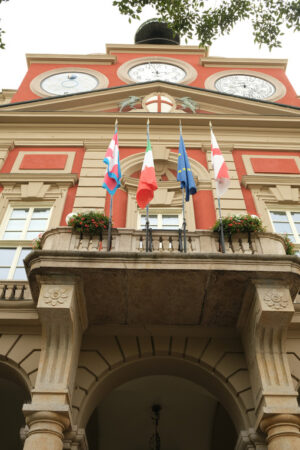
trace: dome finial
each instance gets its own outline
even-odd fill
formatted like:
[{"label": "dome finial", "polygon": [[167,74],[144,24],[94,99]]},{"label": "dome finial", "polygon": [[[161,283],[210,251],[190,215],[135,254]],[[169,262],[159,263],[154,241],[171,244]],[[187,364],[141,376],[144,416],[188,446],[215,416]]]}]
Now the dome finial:
[{"label": "dome finial", "polygon": [[161,22],[156,18],[145,21],[140,27],[139,27],[135,35],[135,44],[145,44],[168,45],[180,45],[180,38],[178,34],[174,35],[172,31],[165,22]]}]

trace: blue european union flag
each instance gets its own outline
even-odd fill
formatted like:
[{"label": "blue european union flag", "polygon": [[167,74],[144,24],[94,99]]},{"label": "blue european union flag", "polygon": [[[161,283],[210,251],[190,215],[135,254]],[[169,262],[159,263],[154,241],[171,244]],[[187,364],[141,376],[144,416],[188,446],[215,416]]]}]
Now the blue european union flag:
[{"label": "blue european union flag", "polygon": [[177,175],[177,181],[181,181],[181,188],[185,188],[186,196],[186,200],[188,203],[190,195],[194,195],[197,191],[195,183],[191,169],[188,157],[186,151],[182,135],[180,132],[180,138],[178,158]]}]

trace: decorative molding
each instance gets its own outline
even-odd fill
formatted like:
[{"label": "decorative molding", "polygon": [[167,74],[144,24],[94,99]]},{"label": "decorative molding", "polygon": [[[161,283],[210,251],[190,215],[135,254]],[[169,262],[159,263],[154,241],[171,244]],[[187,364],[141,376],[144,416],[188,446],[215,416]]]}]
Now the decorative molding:
[{"label": "decorative molding", "polygon": [[44,303],[54,306],[59,305],[57,304],[62,304],[66,303],[67,300],[70,295],[70,290],[68,289],[57,286],[56,286],[49,289],[44,294]]},{"label": "decorative molding", "polygon": [[201,59],[201,65],[205,67],[220,67],[222,68],[226,66],[239,68],[242,67],[253,68],[251,67],[258,68],[277,68],[285,70],[287,66],[288,60],[286,59],[279,59],[247,58],[226,58],[209,56]]},{"label": "decorative molding", "polygon": [[84,144],[83,140],[81,139],[74,140],[72,136],[69,140],[69,138],[63,138],[59,139],[54,137],[53,139],[49,138],[49,139],[36,138],[33,136],[28,137],[30,138],[14,139],[14,147],[48,147],[78,147],[83,148]]},{"label": "decorative molding", "polygon": [[77,55],[61,54],[27,54],[26,57],[28,68],[32,64],[62,64],[61,70],[67,64],[89,64],[110,65],[115,64],[117,59],[115,56],[104,54]]},{"label": "decorative molding", "polygon": [[8,185],[27,184],[31,182],[38,182],[63,185],[68,186],[74,186],[78,181],[78,174],[44,173],[29,173],[31,174],[25,173],[0,173],[0,182],[3,186]]},{"label": "decorative molding", "polygon": [[106,44],[106,50],[108,54],[123,53],[140,54],[138,53],[146,54],[144,53],[165,54],[176,54],[180,55],[185,54],[192,54],[202,56],[202,55],[207,56],[209,50],[206,48],[195,46],[164,45],[142,44],[137,45],[135,44]]},{"label": "decorative molding", "polygon": [[123,81],[131,84],[135,82],[129,77],[128,72],[130,69],[140,64],[158,62],[162,63],[171,64],[179,67],[185,71],[186,75],[184,79],[179,84],[189,84],[194,81],[198,77],[198,73],[193,66],[186,62],[176,58],[172,58],[163,56],[158,56],[155,55],[151,56],[143,57],[131,59],[127,61],[120,66],[117,71],[117,76]]},{"label": "decorative molding", "polygon": [[12,140],[8,140],[0,139],[0,151],[9,151],[13,149],[15,145],[14,141]]},{"label": "decorative molding", "polygon": [[216,81],[220,78],[230,75],[247,75],[260,78],[269,82],[275,87],[275,91],[273,95],[264,100],[270,101],[274,101],[278,100],[286,95],[286,88],[282,82],[275,78],[265,73],[251,70],[239,69],[238,68],[234,70],[226,70],[215,73],[208,77],[205,81],[205,88],[219,92],[215,86]]},{"label": "decorative molding", "polygon": [[[235,150],[247,150],[272,151],[270,152],[279,151],[289,151],[287,152],[296,151],[300,151],[300,146],[298,143],[288,142],[285,140],[280,139],[280,135],[274,142],[269,142],[267,143],[263,141],[254,143],[250,141],[248,144],[242,143],[234,143],[232,149]],[[258,157],[254,153],[252,156]]]},{"label": "decorative molding", "polygon": [[76,72],[85,73],[91,75],[97,79],[98,83],[96,87],[92,91],[105,88],[109,85],[109,80],[105,75],[98,71],[87,68],[77,67],[62,67],[54,69],[42,73],[37,76],[32,80],[30,84],[30,88],[32,92],[39,96],[48,98],[49,97],[59,97],[59,95],[51,93],[45,90],[41,87],[41,83],[44,79],[57,74],[69,72]]},{"label": "decorative molding", "polygon": [[293,186],[300,186],[300,179],[299,175],[292,175],[286,174],[282,175],[268,174],[257,174],[253,175],[244,175],[242,178],[242,186],[249,188],[256,186],[274,186],[278,185]]},{"label": "decorative molding", "polygon": [[284,309],[288,307],[288,299],[285,298],[281,292],[275,289],[271,289],[265,293],[263,299],[265,303],[268,306],[272,309],[278,310],[280,309]]}]

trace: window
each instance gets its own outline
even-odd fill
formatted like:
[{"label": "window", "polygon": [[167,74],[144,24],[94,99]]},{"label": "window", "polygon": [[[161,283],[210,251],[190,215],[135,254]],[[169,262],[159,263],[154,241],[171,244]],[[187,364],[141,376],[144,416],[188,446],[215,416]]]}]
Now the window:
[{"label": "window", "polygon": [[292,211],[270,211],[271,218],[275,232],[286,235],[291,239],[291,241],[297,244],[300,244],[300,212]]},{"label": "window", "polygon": [[46,230],[49,222],[50,212],[50,207],[17,207],[9,210],[4,220],[0,233],[0,279],[15,280],[26,280],[26,274],[23,264],[23,260],[31,250],[31,241],[40,233]]},{"label": "window", "polygon": [[[149,214],[149,218],[150,228],[154,229],[177,230],[182,226],[182,214],[174,212],[170,212],[169,214],[150,211]],[[146,214],[143,212],[141,212],[138,217],[138,229],[142,229],[146,227]]]}]

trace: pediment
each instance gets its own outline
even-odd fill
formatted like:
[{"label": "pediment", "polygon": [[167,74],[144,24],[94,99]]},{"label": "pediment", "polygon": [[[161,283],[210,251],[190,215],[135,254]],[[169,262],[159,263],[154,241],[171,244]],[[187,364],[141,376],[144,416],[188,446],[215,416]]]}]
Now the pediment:
[{"label": "pediment", "polygon": [[[228,115],[232,114],[253,116],[260,115],[268,116],[272,115],[295,116],[300,116],[300,108],[291,107],[271,102],[248,99],[194,87],[174,84],[166,82],[157,81],[132,85],[127,85],[79,94],[75,94],[58,97],[47,98],[34,101],[7,105],[1,108],[2,112],[8,111],[29,112],[64,112],[101,113],[109,113],[128,114],[141,112],[146,113],[164,112],[168,115],[175,113],[194,115],[217,114]],[[151,105],[153,110],[149,109],[149,103],[156,104],[155,96],[164,97],[165,104],[170,103],[171,107],[165,111],[155,110],[155,105]]]}]

